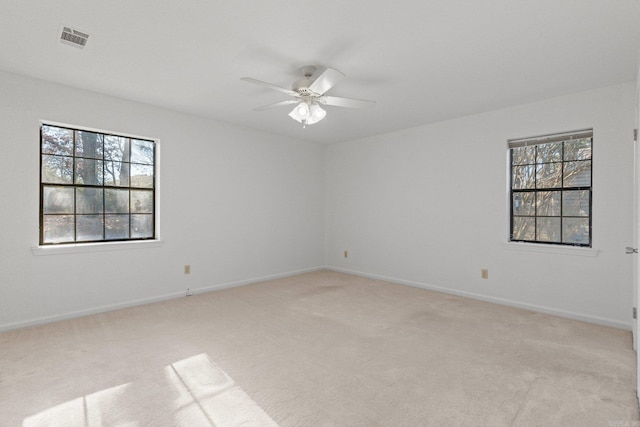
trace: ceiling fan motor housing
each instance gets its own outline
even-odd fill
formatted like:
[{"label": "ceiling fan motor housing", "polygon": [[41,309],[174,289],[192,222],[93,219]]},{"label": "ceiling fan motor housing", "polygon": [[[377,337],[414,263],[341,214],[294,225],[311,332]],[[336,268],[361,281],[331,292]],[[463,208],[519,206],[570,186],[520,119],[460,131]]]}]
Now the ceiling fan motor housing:
[{"label": "ceiling fan motor housing", "polygon": [[308,89],[310,83],[307,79],[303,79],[298,81],[293,84],[292,90],[296,92],[302,97],[311,97],[318,96],[318,94],[316,94]]},{"label": "ceiling fan motor housing", "polygon": [[317,68],[313,66],[305,66],[301,68],[304,78],[298,80],[293,83],[292,88],[293,91],[297,92],[300,96],[309,97],[317,96],[321,95],[309,90],[309,86],[315,81],[311,79]]}]

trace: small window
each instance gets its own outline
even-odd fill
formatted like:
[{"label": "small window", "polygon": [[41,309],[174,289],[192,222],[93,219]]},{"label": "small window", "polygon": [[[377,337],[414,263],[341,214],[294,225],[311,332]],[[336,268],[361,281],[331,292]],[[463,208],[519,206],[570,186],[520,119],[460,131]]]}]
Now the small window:
[{"label": "small window", "polygon": [[592,130],[586,130],[569,133],[509,141],[511,182],[510,187],[511,223],[510,241],[592,247],[592,156],[593,134]]},{"label": "small window", "polygon": [[40,136],[40,245],[155,239],[156,141],[52,125],[42,124]]}]

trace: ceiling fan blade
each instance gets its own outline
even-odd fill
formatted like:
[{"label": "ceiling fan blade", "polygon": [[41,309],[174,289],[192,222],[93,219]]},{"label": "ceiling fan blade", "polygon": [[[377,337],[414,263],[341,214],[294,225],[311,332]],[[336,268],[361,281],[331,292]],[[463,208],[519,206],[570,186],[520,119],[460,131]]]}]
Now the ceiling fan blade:
[{"label": "ceiling fan blade", "polygon": [[345,77],[345,75],[339,71],[335,69],[331,68],[326,68],[322,74],[309,86],[309,90],[318,94],[322,95],[337,83]]},{"label": "ceiling fan blade", "polygon": [[326,105],[351,108],[371,108],[376,105],[376,101],[349,98],[330,96],[323,96],[317,99],[319,102]]},{"label": "ceiling fan blade", "polygon": [[289,95],[298,97],[299,95],[298,93],[292,90],[288,89],[262,81],[248,77],[242,77],[241,80],[252,83],[267,87],[268,87],[275,90]]},{"label": "ceiling fan blade", "polygon": [[300,100],[287,100],[283,101],[258,107],[253,110],[258,111],[262,111],[275,107],[277,107],[292,104],[296,104],[300,102]]}]

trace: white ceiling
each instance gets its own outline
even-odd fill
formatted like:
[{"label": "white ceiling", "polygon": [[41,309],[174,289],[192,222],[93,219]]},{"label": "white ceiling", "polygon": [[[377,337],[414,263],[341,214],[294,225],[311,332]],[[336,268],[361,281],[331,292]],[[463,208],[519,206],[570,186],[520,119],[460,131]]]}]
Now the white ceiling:
[{"label": "white ceiling", "polygon": [[[225,121],[265,131],[325,143],[341,142],[456,117],[634,80],[640,48],[640,0],[329,0],[319,1],[295,0],[189,0],[107,0],[0,0],[0,69],[102,93]],[[290,106],[256,113],[253,108],[287,99],[287,95],[239,80],[244,75],[288,88],[297,79],[301,65],[336,68],[348,76],[328,92],[332,95],[377,100],[374,110],[355,110],[327,106],[327,119],[306,129],[287,116]],[[58,42],[61,24],[91,34],[86,48],[81,50]]]}]

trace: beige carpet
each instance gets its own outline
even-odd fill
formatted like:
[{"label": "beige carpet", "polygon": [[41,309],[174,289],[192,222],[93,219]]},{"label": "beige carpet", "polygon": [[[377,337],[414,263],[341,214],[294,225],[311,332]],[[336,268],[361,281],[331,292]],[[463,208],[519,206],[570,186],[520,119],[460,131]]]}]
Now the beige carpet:
[{"label": "beige carpet", "polygon": [[287,278],[0,334],[0,426],[47,426],[471,426],[640,426],[635,395],[635,367],[629,332],[328,271],[321,271]]}]

